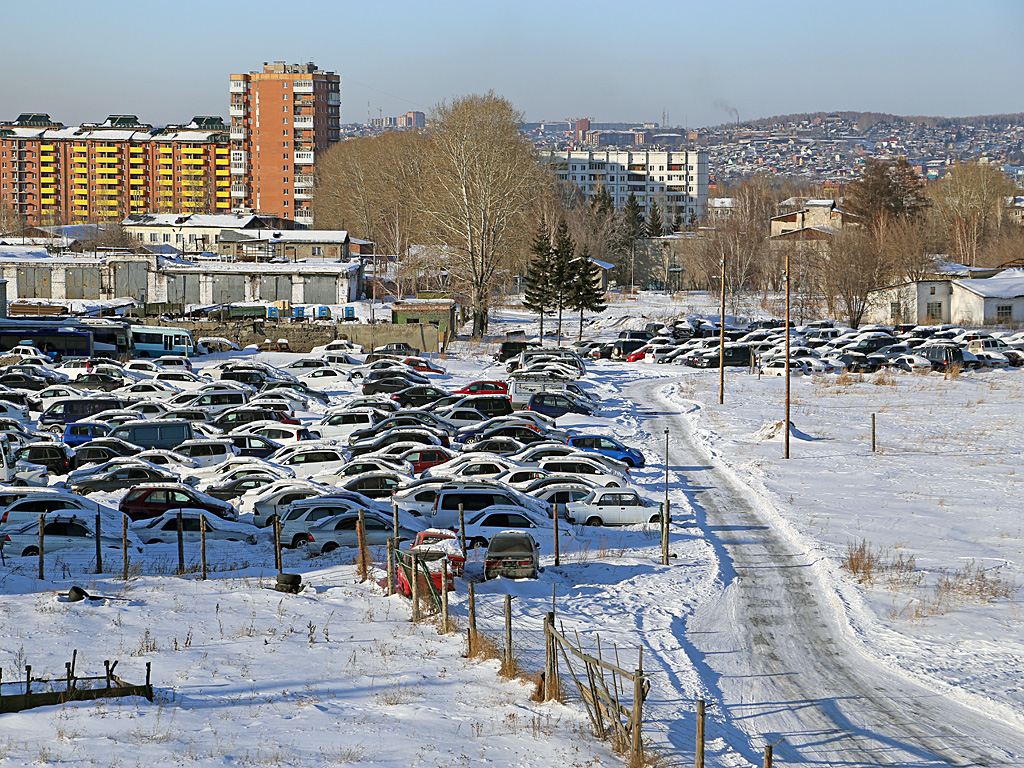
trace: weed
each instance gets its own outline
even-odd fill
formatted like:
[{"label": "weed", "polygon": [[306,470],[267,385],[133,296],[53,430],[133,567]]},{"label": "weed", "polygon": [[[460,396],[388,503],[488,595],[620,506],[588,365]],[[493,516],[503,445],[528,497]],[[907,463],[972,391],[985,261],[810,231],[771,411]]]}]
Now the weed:
[{"label": "weed", "polygon": [[365,749],[361,744],[352,746],[337,746],[327,749],[321,747],[319,751],[325,763],[340,765],[352,763],[362,762],[367,759]]},{"label": "weed", "polygon": [[158,644],[151,634],[149,628],[146,628],[138,646],[131,652],[131,656],[141,656],[147,653],[152,653],[158,650]]},{"label": "weed", "polygon": [[411,702],[414,697],[415,689],[411,686],[397,684],[378,692],[376,697],[379,703],[389,706],[394,706]]},{"label": "weed", "polygon": [[947,368],[944,375],[944,380],[954,380],[958,378],[964,370],[961,364],[957,362],[952,362]]},{"label": "weed", "polygon": [[871,545],[865,540],[861,540],[860,544],[848,543],[846,555],[842,562],[842,567],[854,575],[859,583],[870,586],[875,582],[876,572],[881,561],[881,555],[873,551]]}]

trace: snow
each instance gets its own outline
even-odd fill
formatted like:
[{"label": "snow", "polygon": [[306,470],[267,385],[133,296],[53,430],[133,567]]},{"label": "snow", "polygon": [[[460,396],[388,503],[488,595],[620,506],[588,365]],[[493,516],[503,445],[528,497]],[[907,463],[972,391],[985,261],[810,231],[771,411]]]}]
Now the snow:
[{"label": "snow", "polygon": [[1024,296],[1024,269],[1007,269],[995,276],[983,279],[957,280],[953,281],[955,285],[984,298],[1012,298]]},{"label": "snow", "polygon": [[[644,736],[675,765],[693,760],[695,701],[706,699],[709,766],[758,766],[764,744],[773,742],[779,762],[858,765],[1021,764],[1024,760],[1024,690],[1019,681],[1024,631],[1017,603],[1024,565],[1019,507],[1024,371],[1006,370],[943,375],[817,376],[792,380],[791,459],[782,459],[783,379],[727,370],[724,404],[718,406],[718,373],[669,365],[592,361],[586,384],[601,400],[600,416],[559,418],[558,427],[606,433],[644,451],[647,465],[630,471],[631,482],[648,498],[671,501],[670,565],[661,566],[659,534],[647,526],[577,530],[554,565],[553,540],[540,541],[543,571],[538,581],[498,579],[476,584],[479,627],[501,639],[504,595],[513,594],[514,648],[527,668],[537,669],[543,656],[541,621],[553,605],[559,629],[630,670],[641,664],[651,683]],[[210,581],[173,577],[177,548],[155,544],[126,586],[115,576],[89,576],[90,558],[55,557],[42,584],[28,559],[0,571],[0,665],[6,674],[21,662],[58,675],[76,647],[80,668],[94,674],[104,658],[121,658],[120,676],[135,683],[151,660],[158,701],[116,700],[31,710],[1,719],[15,738],[0,737],[0,766],[60,762],[71,764],[321,764],[529,766],[615,764],[607,746],[591,737],[582,703],[571,689],[565,705],[531,703],[529,685],[499,680],[495,663],[466,661],[462,636],[439,637],[431,625],[410,623],[408,601],[385,597],[375,584],[358,584],[344,553],[310,559],[301,551],[285,552],[285,570],[302,574],[308,588],[295,597],[271,591],[273,555],[264,541],[253,546],[217,542]],[[585,336],[599,338],[695,312],[717,320],[717,296],[637,294],[586,320]],[[536,316],[510,308],[496,317],[490,343],[456,341],[445,358],[446,374],[434,377],[446,389],[504,374],[490,359],[506,327],[536,332]],[[842,565],[850,546],[863,542],[881,558],[873,580],[860,581]],[[75,582],[95,594],[123,594],[129,602],[66,603],[56,594]],[[459,578],[450,605],[465,627],[467,584]],[[757,297],[730,309],[731,315],[764,316]],[[302,355],[260,352],[256,358],[280,366]],[[479,578],[483,563],[471,556],[466,578]],[[355,394],[355,386],[342,382],[332,396]],[[871,414],[876,422],[877,451],[871,451]],[[114,505],[118,495],[102,494],[95,500]],[[575,317],[567,325],[570,340],[579,332]]]}]

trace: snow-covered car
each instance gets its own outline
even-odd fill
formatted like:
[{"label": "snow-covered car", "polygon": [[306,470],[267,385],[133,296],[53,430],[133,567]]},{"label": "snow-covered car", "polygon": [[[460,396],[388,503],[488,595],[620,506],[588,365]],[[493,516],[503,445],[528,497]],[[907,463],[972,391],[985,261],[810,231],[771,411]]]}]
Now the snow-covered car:
[{"label": "snow-covered car", "polygon": [[[521,507],[496,505],[479,512],[466,516],[465,535],[468,547],[486,546],[494,535],[503,531],[512,529],[532,532],[536,538],[552,539],[553,535],[554,522],[550,519],[533,514]],[[560,537],[572,537],[574,532],[562,524],[559,528]]]},{"label": "snow-covered car", "polygon": [[540,569],[539,560],[539,544],[528,530],[510,530],[496,533],[492,538],[485,554],[484,579],[489,580],[500,576],[514,579],[527,578],[536,579]]},{"label": "snow-covered car", "polygon": [[66,491],[41,489],[5,507],[0,514],[0,529],[16,528],[37,519],[40,514],[64,512],[94,519],[96,514],[100,514],[105,518],[102,523],[112,525],[116,523],[120,526],[120,515],[114,510],[98,503]]},{"label": "snow-covered car", "polygon": [[294,471],[297,477],[311,477],[318,474],[337,472],[345,465],[348,459],[344,451],[339,447],[326,446],[321,444],[309,447],[302,447],[291,451],[282,456],[280,451],[273,456],[271,460]]},{"label": "snow-covered car", "polygon": [[[347,513],[326,518],[308,528],[307,552],[311,555],[325,554],[340,548],[358,548],[358,513]],[[393,535],[393,521],[384,515],[370,511],[364,511],[364,522],[365,542],[367,546],[383,546]],[[402,527],[400,524],[398,534],[400,540],[412,540],[419,529]]]},{"label": "snow-covered car", "polygon": [[205,533],[207,541],[218,540],[256,544],[258,529],[250,524],[226,520],[201,509],[184,508],[179,510],[169,510],[154,518],[133,522],[130,527],[132,531],[145,544],[178,543],[178,513],[181,512],[183,541],[190,544],[201,541],[200,518],[205,518]]},{"label": "snow-covered car", "polygon": [[314,496],[322,495],[327,491],[325,487],[310,481],[299,479],[282,479],[264,487],[244,494],[237,503],[241,512],[253,512],[254,522],[258,527],[265,527],[271,524],[292,502]]},{"label": "snow-covered car", "polygon": [[539,467],[553,474],[560,474],[581,475],[596,480],[605,486],[612,487],[628,486],[629,482],[628,472],[621,472],[611,468],[606,462],[600,460],[609,458],[589,455],[580,452],[574,455],[545,458],[538,463]]},{"label": "snow-covered car", "polygon": [[[784,359],[774,359],[769,361],[761,366],[761,373],[765,375],[782,376],[786,376],[786,364]],[[807,375],[811,374],[808,366],[804,361],[796,359],[790,359],[790,376]]]},{"label": "snow-covered car", "polygon": [[890,360],[885,367],[914,373],[927,373],[933,370],[932,362],[927,358],[917,355],[902,355]]},{"label": "snow-covered car", "polygon": [[641,496],[635,490],[615,488],[594,489],[584,500],[565,504],[566,516],[573,524],[594,526],[607,525],[628,525],[659,522],[661,513],[659,505]]},{"label": "snow-covered car", "polygon": [[324,438],[330,438],[345,440],[354,432],[372,427],[386,417],[383,412],[374,408],[359,408],[353,409],[336,411],[327,415],[318,423],[309,426],[310,431]]},{"label": "snow-covered car", "polygon": [[[43,548],[45,553],[73,549],[82,550],[84,554],[95,552],[96,544],[95,517],[90,515],[79,516],[69,512],[56,512],[46,515],[43,526]],[[39,521],[37,516],[35,520],[7,530],[0,540],[0,546],[8,553],[14,556],[29,557],[39,555]],[[101,523],[100,546],[120,550],[122,546],[122,532],[120,526],[103,528]],[[142,552],[141,540],[130,530],[128,536],[129,545],[138,552]]]}]

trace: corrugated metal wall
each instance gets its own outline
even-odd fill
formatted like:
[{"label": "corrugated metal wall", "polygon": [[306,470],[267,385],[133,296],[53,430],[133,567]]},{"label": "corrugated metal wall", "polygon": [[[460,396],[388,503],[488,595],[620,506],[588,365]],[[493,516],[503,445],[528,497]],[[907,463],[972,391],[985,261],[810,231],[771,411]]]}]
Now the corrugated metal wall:
[{"label": "corrugated metal wall", "polygon": [[291,301],[292,295],[292,277],[284,275],[264,275],[260,277],[259,290],[259,296],[261,301],[279,301],[284,300]]},{"label": "corrugated metal wall", "polygon": [[201,278],[196,274],[168,274],[167,279],[167,302],[173,304],[200,304],[199,282]]},{"label": "corrugated metal wall", "polygon": [[66,272],[65,297],[69,299],[100,299],[100,269],[96,267],[69,267]]},{"label": "corrugated metal wall", "polygon": [[26,266],[17,268],[17,276],[18,298],[51,298],[51,268],[42,266]]},{"label": "corrugated metal wall", "polygon": [[243,302],[245,299],[244,275],[213,275],[213,292],[212,299],[213,303],[220,303]]},{"label": "corrugated metal wall", "polygon": [[148,300],[147,265],[143,262],[123,262],[114,264],[114,289],[116,298],[131,298],[143,303]]},{"label": "corrugated metal wall", "polygon": [[305,276],[304,295],[304,304],[325,304],[332,305],[337,303],[337,278],[333,276]]}]

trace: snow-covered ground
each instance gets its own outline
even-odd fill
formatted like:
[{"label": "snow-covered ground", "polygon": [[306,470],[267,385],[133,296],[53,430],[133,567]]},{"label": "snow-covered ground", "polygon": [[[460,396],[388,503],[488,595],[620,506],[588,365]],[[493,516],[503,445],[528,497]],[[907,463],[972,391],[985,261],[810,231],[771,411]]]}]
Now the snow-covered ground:
[{"label": "snow-covered ground", "polygon": [[[565,425],[604,432],[644,449],[648,466],[631,472],[635,485],[655,501],[665,498],[665,433],[669,427],[668,496],[672,503],[671,565],[662,567],[657,533],[646,529],[587,530],[565,543],[561,566],[553,566],[552,542],[542,542],[543,573],[538,581],[497,580],[476,585],[481,628],[500,631],[503,594],[512,593],[516,649],[528,667],[542,657],[540,622],[553,603],[561,626],[631,669],[641,662],[652,683],[645,734],[673,765],[692,761],[695,700],[708,699],[708,765],[758,765],[763,744],[775,742],[780,762],[865,765],[1020,764],[1024,761],[1024,691],[1019,682],[1024,624],[1016,602],[1024,576],[1018,483],[1024,374],[1019,371],[972,373],[948,380],[939,375],[794,379],[792,459],[782,460],[782,380],[729,371],[724,406],[717,405],[717,371],[596,361],[584,383],[602,397],[599,418],[565,418]],[[151,660],[158,701],[111,701],[46,708],[0,717],[0,764],[165,765],[199,762],[214,765],[361,763],[375,765],[604,765],[617,759],[590,735],[582,706],[532,703],[528,685],[500,681],[494,662],[466,662],[462,637],[438,637],[433,627],[409,624],[407,602],[360,584],[339,556],[314,559],[289,551],[285,565],[312,585],[296,598],[268,590],[273,556],[264,545],[217,551],[218,569],[206,583],[147,572],[123,587],[118,578],[84,576],[89,560],[55,562],[44,584],[34,580],[34,560],[0,572],[0,663],[6,680],[19,664],[58,674],[77,647],[80,670],[96,673],[106,658],[120,658],[120,675],[134,683]],[[715,296],[688,297],[685,305],[644,295],[588,319],[585,335],[602,337],[694,310],[714,315]],[[449,373],[436,381],[446,389],[504,372],[485,355],[496,346],[459,341],[443,362]],[[879,556],[871,578],[858,579],[842,566],[850,546],[864,542]],[[96,593],[124,595],[127,602],[67,603],[55,594],[74,582]],[[522,327],[536,333],[536,317],[506,309],[491,331]],[[464,615],[467,591],[461,581],[451,606]],[[176,555],[169,546],[153,554],[168,570]],[[876,413],[878,451],[870,445],[871,413]],[[260,359],[282,364],[296,356],[265,353]],[[757,561],[764,546],[775,561]],[[794,594],[808,605],[787,605]]]}]

